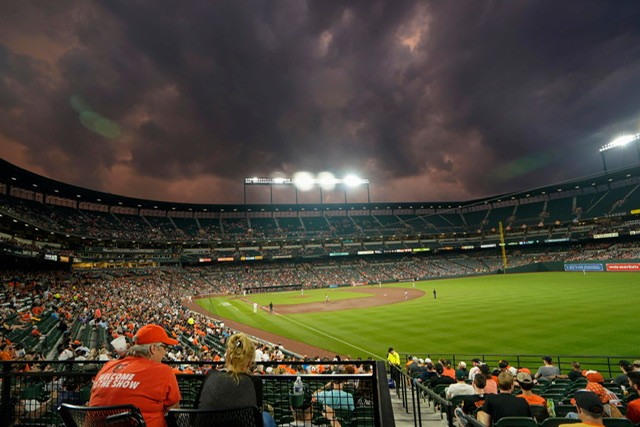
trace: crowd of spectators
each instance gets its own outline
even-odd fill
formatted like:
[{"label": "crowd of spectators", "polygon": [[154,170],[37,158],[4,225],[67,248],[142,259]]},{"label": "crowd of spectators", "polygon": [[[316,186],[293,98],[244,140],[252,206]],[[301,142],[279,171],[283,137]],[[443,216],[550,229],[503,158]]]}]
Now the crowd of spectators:
[{"label": "crowd of spectators", "polygon": [[471,369],[461,360],[454,371],[449,360],[441,359],[436,362],[429,359],[410,358],[405,367],[407,374],[415,382],[452,401],[457,405],[455,415],[460,425],[465,426],[470,425],[469,417],[473,417],[487,427],[493,425],[504,417],[529,417],[540,423],[550,416],[577,418],[590,425],[602,425],[602,417],[627,418],[636,425],[640,420],[638,393],[640,386],[640,360],[632,362],[624,360],[618,361],[622,374],[607,380],[596,370],[581,370],[579,362],[572,362],[572,370],[564,374],[555,366],[551,357],[544,356],[542,365],[534,373],[527,367],[512,367],[507,360],[500,360],[496,368],[492,369],[479,359],[473,359]]},{"label": "crowd of spectators", "polygon": [[[165,212],[110,212],[108,206],[100,207],[106,211],[90,210],[85,206],[78,209],[71,206],[64,206],[14,197],[0,196],[0,209],[10,215],[30,222],[42,229],[96,238],[151,240],[197,241],[235,240],[242,241],[257,239],[297,239],[390,236],[397,234],[423,234],[440,235],[444,233],[474,233],[479,230],[494,232],[482,223],[473,223],[474,216],[470,216],[465,222],[459,220],[462,214],[451,212],[434,215],[403,214],[323,216],[310,217],[234,218],[173,218]],[[530,228],[520,228],[519,232],[526,234]],[[519,220],[516,218],[506,218],[507,222]],[[535,221],[529,226],[535,228],[539,224]],[[597,230],[598,225],[594,225],[592,230]]]}]

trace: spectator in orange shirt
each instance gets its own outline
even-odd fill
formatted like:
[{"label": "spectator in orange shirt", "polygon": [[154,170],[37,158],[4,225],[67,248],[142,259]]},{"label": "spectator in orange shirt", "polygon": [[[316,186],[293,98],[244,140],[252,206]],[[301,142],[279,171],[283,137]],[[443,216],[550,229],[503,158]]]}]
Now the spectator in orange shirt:
[{"label": "spectator in orange shirt", "polygon": [[126,404],[132,404],[140,409],[148,427],[162,427],[166,426],[164,415],[170,408],[177,407],[181,398],[176,378],[170,366],[160,363],[167,353],[167,346],[172,346],[178,344],[178,340],[170,339],[162,326],[150,324],[140,328],[134,337],[134,345],[127,351],[127,358],[106,363],[94,380],[91,395],[90,406],[104,406]]},{"label": "spectator in orange shirt", "polygon": [[456,378],[455,370],[451,368],[451,362],[452,361],[444,359],[446,360],[442,360],[442,362],[444,366],[444,370],[443,375],[450,377],[455,380]]},{"label": "spectator in orange shirt", "polygon": [[[628,403],[627,406],[626,418],[630,420],[635,424],[640,423],[640,399],[636,399]],[[640,393],[640,372],[634,371],[627,373],[629,385],[634,392]]]},{"label": "spectator in orange shirt", "polygon": [[13,360],[13,349],[7,344],[4,344],[0,345],[0,360],[3,361],[8,361]]},{"label": "spectator in orange shirt", "polygon": [[[516,396],[526,400],[531,405],[543,405],[546,409],[547,405],[546,399],[540,396],[533,393],[532,389],[534,385],[533,380],[530,374],[523,372],[519,372],[516,377],[516,381],[522,391],[522,394]],[[542,418],[546,419],[548,416],[548,412],[547,415]],[[544,420],[541,419],[536,421],[540,422]]]}]

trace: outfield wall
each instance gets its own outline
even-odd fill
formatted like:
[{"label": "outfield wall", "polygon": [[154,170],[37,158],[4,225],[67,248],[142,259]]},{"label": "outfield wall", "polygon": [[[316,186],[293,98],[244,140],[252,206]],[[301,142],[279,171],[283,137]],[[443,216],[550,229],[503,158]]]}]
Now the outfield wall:
[{"label": "outfield wall", "polygon": [[553,272],[554,271],[560,272],[565,271],[584,272],[640,272],[640,259],[613,259],[609,260],[587,260],[564,262],[543,262],[530,264],[507,269],[507,273]]}]

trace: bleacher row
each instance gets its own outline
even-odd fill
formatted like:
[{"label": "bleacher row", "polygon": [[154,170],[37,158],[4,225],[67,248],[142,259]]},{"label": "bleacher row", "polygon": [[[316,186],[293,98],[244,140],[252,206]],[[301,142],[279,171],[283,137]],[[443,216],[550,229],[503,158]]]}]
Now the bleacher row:
[{"label": "bleacher row", "polygon": [[[571,412],[576,412],[575,406],[571,401],[576,391],[586,388],[587,378],[581,378],[574,381],[567,379],[561,379],[547,380],[540,378],[532,389],[533,393],[553,403],[546,405],[530,405],[534,419],[523,417],[512,417],[495,426],[524,427],[556,427],[560,424],[581,422],[579,420],[566,418],[567,414]],[[626,404],[640,397],[636,392],[626,394],[620,386],[609,379],[602,384],[605,388],[616,395],[617,400],[611,401],[622,415],[626,415]],[[452,407],[462,407],[465,396],[456,396],[450,399],[446,398],[446,390],[450,384],[439,384],[433,387],[426,382],[421,385],[433,393],[423,393],[423,398],[431,404],[433,400],[431,396],[435,395],[451,403]],[[633,426],[635,425],[625,418],[606,418],[605,426]],[[516,385],[512,391],[513,395],[520,395],[523,391]],[[466,380],[467,384],[471,384],[471,380]],[[475,417],[475,412],[470,415]]]},{"label": "bleacher row", "polygon": [[249,212],[236,212],[233,217],[218,215],[214,217],[198,217],[192,212],[182,212],[183,216],[171,211],[141,212],[137,214],[121,213],[116,209],[96,210],[52,204],[0,194],[0,212],[29,222],[46,230],[97,238],[153,240],[202,241],[284,238],[375,237],[392,236],[398,234],[424,234],[431,235],[485,232],[497,229],[501,221],[506,228],[538,227],[542,225],[572,223],[572,221],[626,213],[640,206],[640,191],[634,178],[615,186],[602,185],[573,195],[561,193],[531,199],[525,194],[503,200],[462,205],[442,204],[394,210],[391,206],[383,210],[354,208],[337,211],[314,210],[303,212],[293,212],[294,216],[279,216],[272,213],[256,216]]}]

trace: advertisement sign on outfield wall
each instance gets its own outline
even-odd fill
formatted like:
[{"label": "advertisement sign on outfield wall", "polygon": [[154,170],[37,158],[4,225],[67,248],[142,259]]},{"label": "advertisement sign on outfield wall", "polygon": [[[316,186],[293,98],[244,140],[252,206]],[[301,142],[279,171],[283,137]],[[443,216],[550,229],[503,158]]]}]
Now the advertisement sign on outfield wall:
[{"label": "advertisement sign on outfield wall", "polygon": [[617,263],[613,264],[606,264],[606,267],[607,271],[640,271],[640,263]]},{"label": "advertisement sign on outfield wall", "polygon": [[583,263],[579,264],[564,264],[565,271],[569,272],[584,271],[604,271],[602,264],[598,263]]}]

